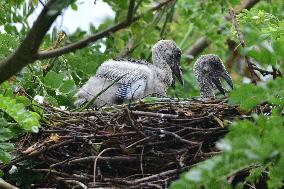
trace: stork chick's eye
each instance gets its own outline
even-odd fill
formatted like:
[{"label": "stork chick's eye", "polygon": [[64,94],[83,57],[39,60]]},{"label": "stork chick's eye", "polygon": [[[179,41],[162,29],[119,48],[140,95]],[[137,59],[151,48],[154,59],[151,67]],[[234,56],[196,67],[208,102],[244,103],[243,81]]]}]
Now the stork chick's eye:
[{"label": "stork chick's eye", "polygon": [[221,70],[219,71],[223,70],[223,67],[220,62],[212,62],[211,65],[211,67],[217,71],[217,70]]}]

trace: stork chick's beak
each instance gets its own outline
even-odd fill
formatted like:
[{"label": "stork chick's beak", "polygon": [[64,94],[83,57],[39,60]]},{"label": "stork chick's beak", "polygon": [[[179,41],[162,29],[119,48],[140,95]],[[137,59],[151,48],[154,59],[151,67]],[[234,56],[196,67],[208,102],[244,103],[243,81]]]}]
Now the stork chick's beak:
[{"label": "stork chick's beak", "polygon": [[[212,82],[220,92],[223,95],[225,95],[225,89],[223,88],[221,83],[219,77],[215,77],[211,78]],[[222,72],[222,74],[220,74],[220,78],[221,77],[228,83],[232,90],[233,88],[233,83],[231,78],[228,73],[229,72],[224,71],[226,72]]]},{"label": "stork chick's beak", "polygon": [[[174,68],[172,70],[173,73],[177,78],[183,87],[184,84],[184,81],[182,72],[180,67],[179,64],[175,63],[174,66]],[[173,81],[172,85],[175,86],[175,79],[173,79]]]},{"label": "stork chick's beak", "polygon": [[228,83],[232,90],[233,88],[233,82],[230,76],[227,71],[225,73],[224,71],[221,75],[222,78]]}]

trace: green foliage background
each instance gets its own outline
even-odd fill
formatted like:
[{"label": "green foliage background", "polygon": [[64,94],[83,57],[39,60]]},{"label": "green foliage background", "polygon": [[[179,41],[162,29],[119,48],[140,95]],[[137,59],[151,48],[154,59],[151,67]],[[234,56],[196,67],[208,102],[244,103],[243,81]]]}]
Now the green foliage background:
[{"label": "green foliage background", "polygon": [[[0,85],[0,161],[7,164],[12,158],[9,153],[13,148],[13,141],[24,132],[38,132],[40,118],[44,112],[37,107],[38,103],[32,99],[36,96],[42,96],[45,102],[57,107],[62,106],[69,110],[73,109],[74,95],[78,89],[94,74],[101,63],[110,58],[117,57],[130,39],[135,39],[135,48],[129,56],[133,58],[144,59],[151,61],[151,46],[160,39],[174,39],[183,51],[182,66],[185,79],[185,87],[178,86],[176,90],[169,89],[168,95],[186,98],[199,95],[197,86],[192,71],[192,63],[198,57],[187,57],[187,51],[198,38],[205,36],[211,44],[202,53],[211,53],[218,54],[227,65],[232,76],[236,87],[229,95],[229,102],[233,104],[240,104],[240,108],[249,111],[262,103],[270,103],[274,108],[273,114],[256,116],[250,121],[240,121],[233,123],[227,136],[217,144],[223,153],[197,165],[186,173],[182,174],[180,179],[172,184],[171,188],[229,188],[228,177],[241,169],[249,168],[249,176],[246,183],[255,182],[264,172],[268,172],[268,188],[278,188],[283,187],[284,151],[283,115],[281,115],[284,105],[284,77],[274,79],[266,77],[256,85],[244,83],[244,78],[249,77],[242,60],[228,61],[234,52],[228,47],[228,40],[233,40],[238,45],[233,49],[238,50],[241,56],[247,55],[260,67],[266,70],[274,67],[284,71],[284,21],[283,0],[260,1],[253,9],[243,11],[237,17],[247,45],[245,49],[240,48],[236,33],[230,21],[226,17],[229,8],[240,4],[239,0],[220,1],[216,0],[201,1],[191,0],[179,0],[173,5],[167,6],[156,12],[148,11],[153,4],[153,0],[136,1],[140,4],[135,14],[145,14],[143,17],[129,27],[113,34],[81,50],[52,59],[37,61],[33,64],[26,67],[19,73],[8,81]],[[31,27],[27,20],[39,3],[37,0],[28,1],[20,0],[5,0],[0,2],[0,26],[3,26],[5,31],[0,34],[0,61],[4,60],[21,42]],[[87,31],[78,30],[74,33],[65,35],[60,28],[56,28],[46,36],[41,48],[43,50],[63,46],[69,43],[77,41],[89,35]],[[108,3],[116,14],[115,20],[107,20],[97,28],[90,25],[90,33],[93,34],[125,19],[128,7],[128,0],[103,0]],[[75,12],[78,8],[76,2],[70,6]],[[22,25],[19,31],[15,26],[15,22]],[[103,52],[99,50],[103,45],[107,49]]]}]

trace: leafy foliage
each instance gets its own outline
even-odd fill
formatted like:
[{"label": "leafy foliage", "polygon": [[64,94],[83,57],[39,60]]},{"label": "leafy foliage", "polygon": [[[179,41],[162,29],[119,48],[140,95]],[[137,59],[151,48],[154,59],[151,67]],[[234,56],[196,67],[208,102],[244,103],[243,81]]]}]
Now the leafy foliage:
[{"label": "leafy foliage", "polygon": [[[260,167],[263,171],[266,167],[269,171],[269,178],[268,182],[269,188],[278,188],[282,186],[283,174],[278,174],[283,171],[284,135],[283,128],[284,118],[276,114],[270,117],[270,119],[266,119],[263,115],[255,117],[255,121],[250,121],[246,120],[235,123],[231,126],[230,131],[223,140],[219,141],[217,147],[224,152],[223,153],[205,161],[194,167],[187,173],[183,174],[180,180],[172,184],[172,188],[198,188],[202,187],[209,188],[229,188],[230,186],[227,178],[236,174],[236,172],[246,168],[256,176],[255,171],[256,166],[259,171]],[[252,180],[254,180],[262,175],[258,173],[258,176]],[[252,177],[249,177],[251,182]]]},{"label": "leafy foliage", "polygon": [[[284,97],[284,92],[283,88],[279,88],[279,86],[284,86],[284,78],[281,77],[258,86],[253,86],[255,85],[249,84],[243,85],[238,88],[234,90],[230,93],[230,99],[229,99],[232,104],[240,104],[241,109],[245,109],[249,110],[254,108],[258,105],[265,102],[268,102],[274,105],[282,107],[284,106],[283,95]],[[271,91],[271,93],[267,93],[267,91]]]},{"label": "leafy foliage", "polygon": [[11,160],[11,155],[7,152],[10,152],[13,148],[13,144],[8,141],[19,136],[24,130],[28,132],[33,132],[37,133],[40,126],[39,122],[40,116],[35,112],[28,111],[25,107],[30,104],[30,101],[26,98],[22,96],[14,96],[9,84],[5,83],[0,86],[1,95],[0,93],[0,153],[0,161],[7,163]]},{"label": "leafy foliage", "polygon": [[[253,63],[266,70],[277,69],[284,71],[284,44],[283,0],[260,1],[254,8],[241,12],[237,17],[247,45],[246,49],[241,49],[234,28],[226,17],[228,8],[239,4],[241,0],[229,0],[216,3],[215,0],[202,1],[190,0],[179,0],[154,12],[148,10],[157,2],[152,0],[137,1],[134,14],[145,14],[129,27],[124,29],[96,42],[88,47],[69,54],[47,60],[41,60],[25,68],[19,73],[8,81],[0,85],[0,160],[6,164],[11,158],[10,152],[13,148],[12,140],[24,132],[37,131],[39,127],[39,115],[32,99],[40,95],[45,102],[58,107],[63,106],[67,109],[73,109],[74,95],[79,87],[83,85],[90,76],[94,74],[101,63],[110,58],[118,57],[122,50],[132,38],[135,42],[134,49],[127,55],[134,58],[145,59],[151,62],[151,47],[158,40],[164,38],[175,40],[183,50],[182,64],[185,80],[185,87],[178,86],[175,90],[171,89],[167,92],[170,96],[185,97],[197,96],[199,92],[192,70],[192,61],[198,57],[187,57],[188,49],[201,37],[205,36],[210,45],[203,53],[216,53],[226,62],[234,81],[236,87],[229,95],[229,103],[240,105],[241,109],[253,112],[254,108],[261,104],[267,103],[274,108],[272,116],[264,115],[256,116],[250,121],[237,121],[230,127],[230,131],[223,141],[218,142],[218,147],[223,153],[201,163],[182,175],[180,180],[173,184],[171,188],[230,188],[228,178],[245,168],[250,172],[245,182],[250,183],[257,182],[263,174],[267,173],[269,178],[267,182],[269,188],[278,188],[283,187],[283,172],[284,168],[283,147],[283,119],[281,115],[284,105],[284,80],[282,76],[276,79],[269,77],[260,77],[262,81],[257,86],[243,83],[243,78],[248,78],[247,70],[241,57],[245,55],[249,56]],[[39,1],[33,0],[27,2],[23,0],[5,0],[0,2],[0,26],[5,30],[0,35],[0,57],[1,61],[10,55],[20,43],[31,28],[28,19],[39,5]],[[79,29],[74,33],[70,34],[59,28],[54,28],[44,39],[41,50],[58,48],[86,37],[89,33]],[[104,0],[116,14],[115,20],[107,20],[98,27],[90,26],[91,33],[99,32],[118,22],[125,20],[128,9],[128,1]],[[79,11],[78,1],[71,1],[71,8],[75,11]],[[228,40],[236,43],[233,48],[229,46]],[[32,98],[26,98],[27,94]]]}]

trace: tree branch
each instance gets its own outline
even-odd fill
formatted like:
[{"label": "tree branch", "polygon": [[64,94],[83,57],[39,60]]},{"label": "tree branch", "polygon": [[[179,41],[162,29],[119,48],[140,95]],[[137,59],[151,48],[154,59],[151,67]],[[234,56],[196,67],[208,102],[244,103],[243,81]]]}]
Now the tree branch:
[{"label": "tree branch", "polygon": [[[188,64],[190,64],[193,59],[192,57],[194,57],[201,53],[201,52],[209,46],[211,42],[205,37],[207,36],[203,36],[196,40],[196,42],[190,47],[191,48],[187,50]],[[261,0],[245,0],[247,1],[243,1],[236,9],[236,14],[239,14],[242,10],[246,9],[250,9],[251,8],[259,2]],[[221,33],[224,29],[220,27],[220,28],[218,31],[218,33]],[[227,16],[226,14],[225,19],[229,19],[230,18],[228,14]]]},{"label": "tree branch", "polygon": [[24,40],[21,44],[16,50],[16,51],[0,63],[0,84],[9,78],[14,74],[21,70],[25,66],[35,61],[36,59],[36,54],[40,46],[45,35],[54,21],[61,12],[61,10],[67,6],[72,0],[63,1],[57,0],[49,0],[40,14],[29,32]]},{"label": "tree branch", "polygon": [[[236,16],[233,9],[229,9],[229,13],[232,21],[233,26],[234,26],[238,36],[240,43],[243,48],[247,47],[246,46],[244,39],[244,37],[241,31],[240,32],[240,28],[236,18]],[[258,76],[256,74],[253,68],[253,64],[252,63],[247,55],[244,56],[244,57],[247,64],[252,78],[252,81],[255,85],[257,82]]]},{"label": "tree branch", "polygon": [[204,35],[203,37],[199,38],[188,50],[186,54],[187,54],[187,58],[190,60],[193,60],[195,56],[196,56],[209,46],[210,43],[209,42]]},{"label": "tree branch", "polygon": [[0,188],[5,189],[20,189],[8,183],[1,178],[0,179]]},{"label": "tree branch", "polygon": [[[143,17],[143,14],[132,18],[132,22],[127,22],[127,20],[121,22],[107,29],[97,33],[92,36],[86,38],[72,44],[56,49],[48,51],[39,52],[37,56],[37,59],[44,59],[51,58],[63,55],[71,52],[75,52],[75,51],[83,48],[94,42],[107,36],[111,34],[112,33],[116,32],[129,26],[134,22]],[[150,11],[155,11],[161,9],[162,7],[175,0],[168,0],[164,2],[163,2],[149,10]]]}]

